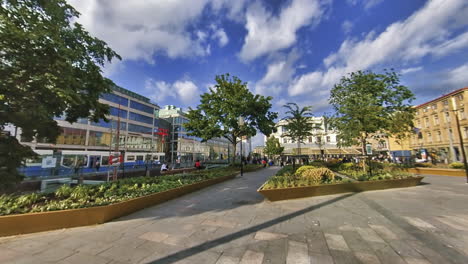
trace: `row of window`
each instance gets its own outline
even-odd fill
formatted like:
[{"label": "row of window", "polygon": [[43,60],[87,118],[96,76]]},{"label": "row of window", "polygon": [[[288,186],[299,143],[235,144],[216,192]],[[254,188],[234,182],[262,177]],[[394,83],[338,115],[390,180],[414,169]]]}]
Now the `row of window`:
[{"label": "row of window", "polygon": [[[308,137],[308,139],[304,142],[307,143],[326,143],[324,142],[323,142],[323,138],[321,137]],[[283,138],[283,142],[284,144],[289,143],[296,143],[295,140],[290,139],[286,138]],[[325,139],[327,143],[330,143],[331,141],[331,136],[326,136]],[[315,138],[315,142],[314,140]]]},{"label": "row of window", "polygon": [[[101,98],[107,101],[109,101],[127,107],[129,102],[129,99],[126,98],[112,93],[108,93],[110,94],[105,94],[101,95]],[[130,109],[131,108],[153,115],[154,113],[155,108],[138,102],[136,101],[130,100]]]},{"label": "row of window", "polygon": [[[422,110],[422,112],[428,112],[429,108],[430,109],[436,110],[437,108],[437,103],[436,103],[429,105],[425,106]],[[442,101],[442,104],[444,108],[447,108],[449,104],[449,99],[446,99]],[[456,100],[461,101],[464,99],[463,94],[459,94],[455,96]],[[419,110],[416,110],[416,115],[418,115],[419,114]]]},{"label": "row of window", "polygon": [[[449,112],[446,112],[443,114],[445,122],[447,123],[451,122],[451,116]],[[433,123],[434,125],[438,125],[440,124],[439,117],[438,115],[433,115],[432,120],[433,118]],[[460,109],[459,114],[459,118],[462,119],[466,119],[466,113],[464,109]],[[424,127],[430,127],[430,121],[429,117],[425,117],[427,118],[424,118]],[[417,119],[417,127],[421,128],[421,120],[419,119]]]},{"label": "row of window", "polygon": [[[425,142],[432,143],[434,139],[433,140],[433,136],[431,132],[426,132],[424,136],[423,132],[419,133],[417,137],[420,139],[424,140]],[[435,142],[442,142],[443,137],[441,131],[436,131],[435,133],[436,139],[435,137]],[[464,127],[463,130],[462,134],[463,138],[468,138],[468,127]],[[451,129],[449,129],[449,137],[452,137],[452,139],[455,139],[453,134],[453,130]],[[417,135],[413,136],[413,141],[416,142],[416,136]],[[449,139],[448,136],[447,139]]]},{"label": "row of window", "polygon": [[132,112],[129,113],[129,117],[128,119],[140,122],[145,123],[152,125],[153,123],[153,119],[154,118],[150,117],[136,113]]}]

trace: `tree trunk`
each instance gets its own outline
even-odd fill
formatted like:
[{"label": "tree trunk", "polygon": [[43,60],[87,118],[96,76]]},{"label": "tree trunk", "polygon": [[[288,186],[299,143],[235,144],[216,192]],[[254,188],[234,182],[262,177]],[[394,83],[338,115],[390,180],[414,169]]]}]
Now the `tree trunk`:
[{"label": "tree trunk", "polygon": [[363,168],[364,172],[367,172],[366,163],[367,156],[366,145],[366,139],[364,138],[361,140],[362,144],[362,151],[364,157],[365,155],[365,157],[363,161]]},{"label": "tree trunk", "polygon": [[233,142],[233,158],[231,162],[231,163],[234,167],[235,163],[236,157],[236,139],[234,144]]}]

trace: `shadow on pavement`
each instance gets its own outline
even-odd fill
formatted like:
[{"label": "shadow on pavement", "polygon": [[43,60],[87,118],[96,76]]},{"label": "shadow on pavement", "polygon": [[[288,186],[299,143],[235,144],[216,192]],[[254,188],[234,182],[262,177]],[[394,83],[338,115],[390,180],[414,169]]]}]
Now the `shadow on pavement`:
[{"label": "shadow on pavement", "polygon": [[222,244],[228,243],[234,240],[277,224],[312,211],[316,210],[320,208],[334,203],[349,197],[355,195],[355,193],[350,193],[306,208],[265,222],[242,230],[219,238],[212,240],[190,248],[185,249],[162,258],[153,261],[148,263],[155,264],[160,264],[173,263],[197,254],[215,247]]}]

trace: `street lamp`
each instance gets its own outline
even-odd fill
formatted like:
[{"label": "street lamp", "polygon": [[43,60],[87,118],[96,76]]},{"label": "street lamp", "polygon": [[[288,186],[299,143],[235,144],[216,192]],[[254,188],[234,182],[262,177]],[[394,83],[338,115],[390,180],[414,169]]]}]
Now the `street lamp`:
[{"label": "street lamp", "polygon": [[[240,175],[242,178],[243,174],[243,163],[242,156],[243,158],[242,145],[243,145],[242,142],[242,136],[241,134],[240,141],[240,152],[241,156],[240,154],[241,168],[241,173]],[[238,122],[238,123],[241,128],[244,124],[244,119],[241,115],[241,117],[239,117]]]},{"label": "street lamp", "polygon": [[458,115],[458,110],[456,104],[455,98],[453,97],[451,98],[452,102],[453,110],[455,115],[456,123],[456,125],[459,137],[461,150],[462,150],[463,160],[466,176],[466,183],[468,183],[468,166],[467,162],[466,157],[462,135],[460,129],[460,127]]}]

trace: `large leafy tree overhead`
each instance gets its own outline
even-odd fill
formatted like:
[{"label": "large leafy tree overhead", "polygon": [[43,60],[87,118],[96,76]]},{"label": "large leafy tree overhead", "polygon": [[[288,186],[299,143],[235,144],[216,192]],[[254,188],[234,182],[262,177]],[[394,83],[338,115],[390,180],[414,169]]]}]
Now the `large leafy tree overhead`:
[{"label": "large leafy tree overhead", "polygon": [[272,136],[268,138],[265,144],[264,153],[270,157],[276,155],[281,155],[284,150],[284,147],[282,147],[279,141],[279,139],[273,136]]},{"label": "large leafy tree overhead", "polygon": [[67,121],[73,122],[82,117],[90,117],[93,121],[97,121],[108,113],[108,107],[98,102],[99,94],[110,91],[113,82],[102,76],[101,67],[106,61],[110,62],[113,58],[121,58],[106,43],[90,35],[80,24],[73,22],[80,14],[64,0],[0,0],[0,133],[0,182],[7,178],[18,179],[16,169],[24,158],[34,154],[31,150],[20,145],[16,139],[4,132],[6,124],[12,124],[20,128],[24,138],[29,139],[36,137],[54,142],[60,131],[53,117],[65,113]]},{"label": "large leafy tree overhead", "polygon": [[[196,109],[189,109],[186,117],[190,120],[183,126],[193,135],[201,138],[205,141],[217,137],[224,137],[233,145],[234,153],[236,152],[236,146],[242,136],[255,136],[258,130],[268,136],[273,132],[275,124],[273,120],[277,118],[277,113],[270,111],[272,98],[252,94],[247,87],[246,83],[242,82],[239,78],[226,74],[215,77],[216,85],[207,93],[202,94],[200,102]],[[245,122],[244,125],[240,125],[238,121],[239,117],[243,117]]]},{"label": "large leafy tree overhead", "polygon": [[313,130],[320,127],[312,120],[313,113],[311,112],[312,106],[306,106],[301,108],[295,103],[288,103],[282,107],[287,108],[286,115],[283,119],[287,122],[284,126],[287,132],[283,133],[283,137],[289,137],[297,143],[297,154],[301,155],[301,143],[305,143],[304,142],[306,138],[313,135]]},{"label": "large leafy tree overhead", "polygon": [[332,119],[332,124],[338,133],[338,141],[343,146],[361,145],[363,154],[367,154],[365,146],[368,141],[371,137],[377,137],[382,135],[389,136],[393,136],[399,139],[405,138],[412,132],[414,111],[410,104],[414,97],[413,93],[406,87],[400,84],[399,75],[392,71],[386,71],[382,74],[377,74],[370,71],[358,71],[343,77],[339,83],[335,85],[331,91],[331,95],[329,101],[335,110],[335,114]]}]

